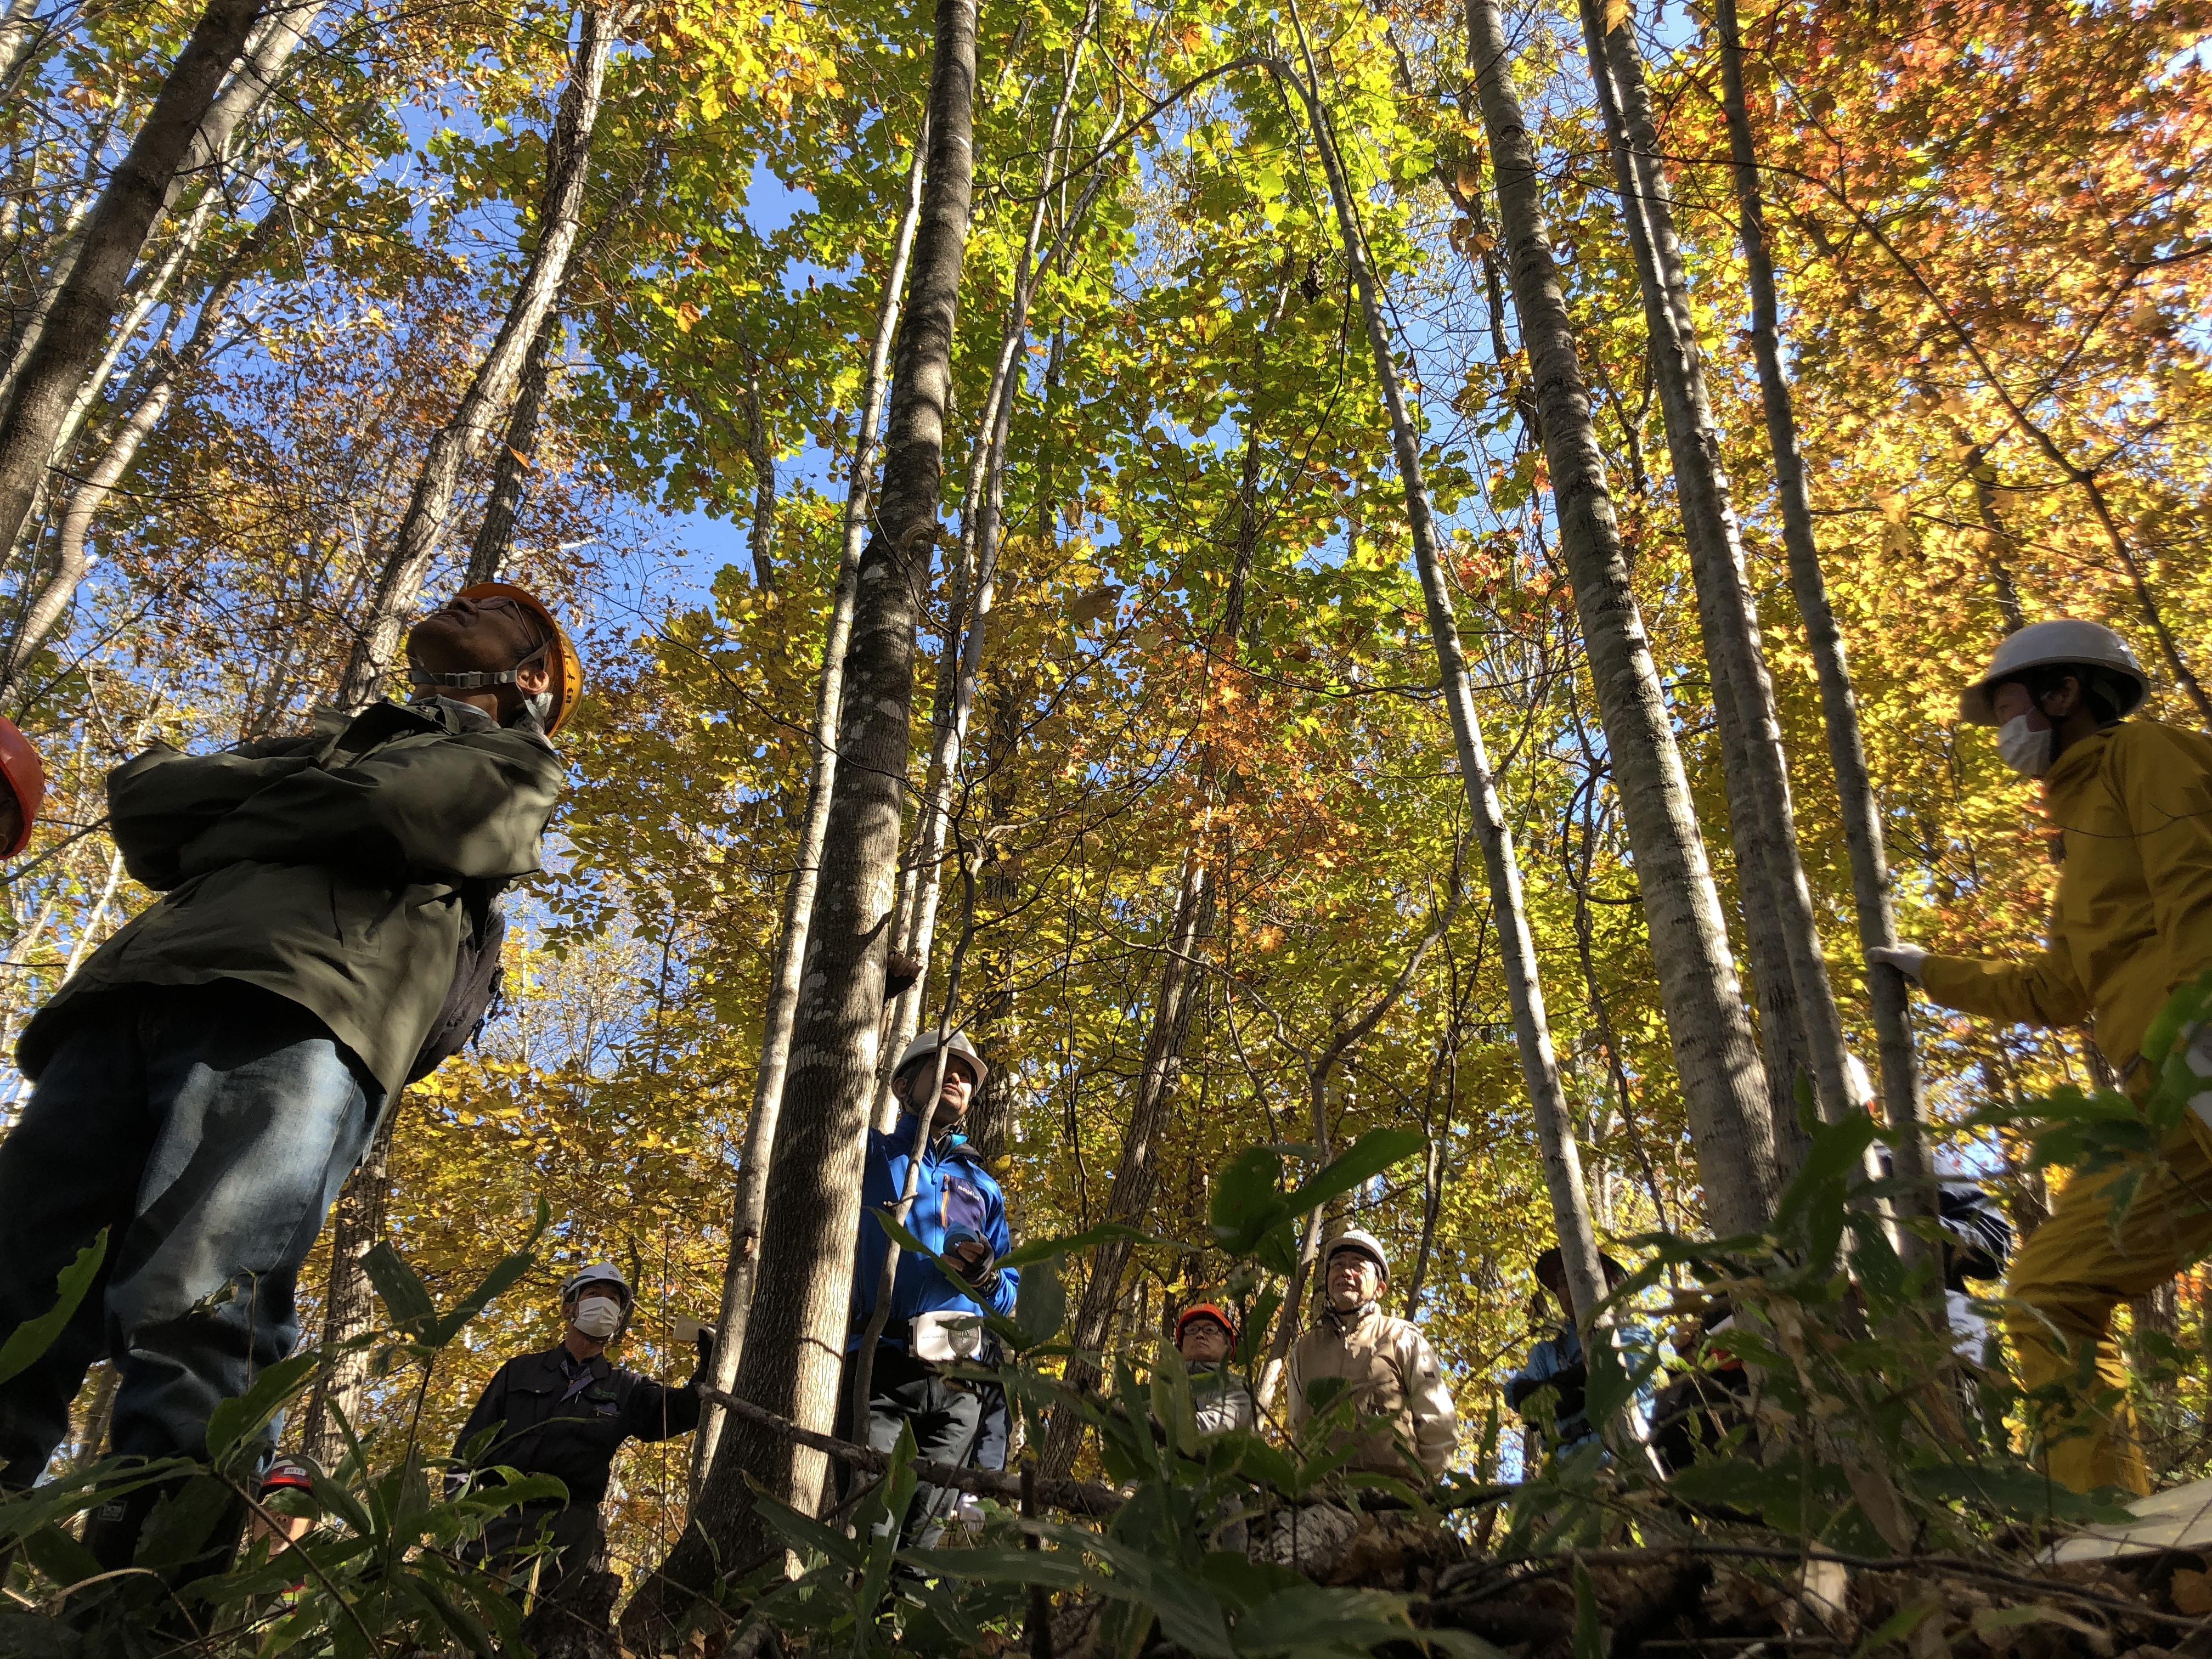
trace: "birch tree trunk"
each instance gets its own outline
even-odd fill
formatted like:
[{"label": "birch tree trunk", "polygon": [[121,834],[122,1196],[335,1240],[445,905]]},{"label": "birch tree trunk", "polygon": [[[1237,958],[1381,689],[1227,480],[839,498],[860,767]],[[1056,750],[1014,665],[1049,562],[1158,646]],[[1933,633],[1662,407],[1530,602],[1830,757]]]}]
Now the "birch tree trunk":
[{"label": "birch tree trunk", "polygon": [[1624,209],[1644,295],[1655,371],[1699,599],[1700,623],[1716,677],[1728,679],[1735,706],[1741,766],[1749,776],[1747,794],[1759,828],[1760,860],[1794,987],[1821,1113],[1832,1122],[1856,1109],[1842,1018],[1828,979],[1814,902],[1799,854],[1779,720],[1745,570],[1740,533],[1706,389],[1685,268],[1630,8],[1608,33],[1594,0],[1583,0],[1585,31],[1593,46],[1593,69],[1622,182]]},{"label": "birch tree trunk", "polygon": [[[928,137],[926,118],[909,166],[905,204],[896,234],[867,369],[843,520],[843,552],[825,639],[812,738],[814,767],[772,968],[753,1104],[741,1153],[711,1379],[714,1387],[726,1393],[733,1383],[744,1344],[758,1256],[763,1205],[773,1152],[837,764],[845,657],[852,629],[856,580],[865,540],[888,364],[900,313],[900,296],[920,216]],[[691,1480],[695,1494],[704,1482],[719,1442],[723,1412],[709,1403],[694,1435]]]},{"label": "birch tree trunk", "polygon": [[452,512],[462,468],[514,389],[526,356],[561,292],[579,233],[580,210],[613,30],[611,12],[586,6],[569,80],[561,103],[537,228],[537,241],[501,327],[451,419],[432,439],[411,497],[375,584],[335,697],[338,706],[350,710],[380,696],[409,615],[416,605]]},{"label": "birch tree trunk", "polygon": [[[1462,778],[1482,855],[1522,1077],[1535,1118],[1547,1190],[1567,1281],[1586,1329],[1610,1328],[1610,1319],[1590,1322],[1607,1292],[1581,1169],[1573,1119],[1560,1079],[1541,988],[1534,943],[1526,911],[1518,858],[1492,772],[1443,567],[1442,550],[1420,456],[1420,432],[1408,410],[1353,194],[1322,100],[1311,53],[1300,27],[1305,75],[1286,74],[1305,103],[1363,316],[1403,489],[1410,534]],[[1285,1319],[1297,1312],[1295,1297],[1285,1304]]]},{"label": "birch tree trunk", "polygon": [[389,1158],[396,1121],[406,1097],[403,1094],[387,1110],[368,1153],[347,1182],[336,1207],[320,1341],[324,1358],[301,1420],[297,1445],[325,1469],[335,1467],[348,1448],[332,1403],[351,1421],[360,1421],[359,1401],[368,1374],[369,1352],[366,1348],[342,1352],[344,1345],[377,1328],[374,1292],[362,1264],[368,1253],[386,1237],[390,1194]]},{"label": "birch tree trunk", "polygon": [[227,76],[260,15],[260,0],[211,0],[170,72],[144,124],[83,226],[81,250],[69,277],[55,295],[39,338],[25,355],[12,395],[0,411],[0,550],[15,546],[46,478],[57,435],[79,388],[106,344],[125,284],[150,233],[183,181],[182,167]]},{"label": "birch tree trunk", "polygon": [[[1816,669],[1826,737],[1851,866],[1858,938],[1863,950],[1896,945],[1893,893],[1879,808],[1869,771],[1844,643],[1827,593],[1814,531],[1811,503],[1790,387],[1782,366],[1776,281],[1765,231],[1762,192],[1744,92],[1741,37],[1735,0],[1717,0],[1716,14],[1740,231],[1752,301],[1752,332],[1793,593]],[[1928,1115],[1910,1021],[1910,998],[1903,975],[1887,966],[1869,966],[1868,988],[1878,1043],[1881,1090],[1900,1178],[1916,1184],[1915,1213],[1935,1214]],[[2008,579],[2000,581],[2000,598],[2008,592]],[[2019,614],[2013,599],[2008,621]]]},{"label": "birch tree trunk", "polygon": [[[817,890],[786,1094],[791,1109],[769,1168],[763,1213],[778,1221],[763,1237],[761,1270],[732,1392],[817,1432],[832,1426],[849,1309],[872,1083],[879,1040],[910,727],[915,633],[938,526],[944,422],[958,287],[970,216],[976,18],[973,0],[938,0],[930,94],[928,164],[904,327],[899,332],[878,527],[860,560],[839,744],[842,757],[830,805],[822,860],[830,877]],[[725,1421],[720,1449],[694,1507],[694,1524],[623,1620],[630,1646],[641,1649],[682,1613],[686,1592],[705,1590],[721,1565],[752,1561],[777,1546],[754,1510],[752,1485],[807,1506],[823,1486],[823,1457],[749,1423]]]},{"label": "birch tree trunk", "polygon": [[1468,0],[1470,52],[1492,155],[1511,288],[1535,389],[1559,526],[1638,878],[1670,1038],[1712,1224],[1723,1235],[1757,1231],[1765,1224],[1778,1194],[1771,1117],[1754,1039],[1729,950],[1724,921],[1647,637],[1631,585],[1566,309],[1539,198],[1539,174],[1521,107],[1510,83],[1510,56],[1494,0]]}]

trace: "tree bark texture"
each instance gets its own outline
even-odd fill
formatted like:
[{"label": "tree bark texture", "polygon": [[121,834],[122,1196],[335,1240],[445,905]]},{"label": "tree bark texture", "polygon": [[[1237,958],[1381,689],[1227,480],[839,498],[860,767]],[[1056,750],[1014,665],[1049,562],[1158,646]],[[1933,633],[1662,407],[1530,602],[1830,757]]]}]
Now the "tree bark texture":
[{"label": "tree bark texture", "polygon": [[589,6],[583,10],[581,33],[548,152],[550,162],[538,217],[535,246],[500,331],[453,416],[431,441],[409,504],[375,583],[336,696],[338,707],[353,709],[376,699],[392,664],[407,617],[416,606],[452,512],[463,465],[514,389],[526,356],[560,295],[575,243],[613,27],[611,12]]},{"label": "tree bark texture", "polygon": [[[1716,14],[1740,228],[1752,301],[1752,331],[1792,590],[1816,670],[1826,738],[1850,860],[1859,942],[1867,950],[1896,945],[1893,883],[1887,865],[1880,810],[1870,778],[1844,640],[1829,599],[1814,535],[1810,497],[1791,396],[1780,356],[1778,289],[1765,230],[1762,192],[1742,81],[1741,44],[1735,0],[1717,0]],[[1923,1195],[1915,1212],[1935,1213],[1928,1114],[1911,1025],[1908,990],[1902,974],[1887,966],[1869,966],[1868,988],[1878,1043],[1881,1091],[1894,1145],[1898,1173]],[[2008,615],[2011,627],[2018,627],[2016,597]]]},{"label": "tree bark texture", "polygon": [[[1132,1109],[1108,1202],[1106,1220],[1137,1227],[1149,1210],[1157,1184],[1159,1144],[1168,1122],[1199,980],[1196,969],[1214,920],[1215,890],[1199,845],[1187,851],[1164,945],[1160,975]],[[1084,1391],[1094,1385],[1101,1373],[1089,1356],[1100,1352],[1107,1343],[1131,1246],[1127,1239],[1109,1239],[1096,1248],[1073,1328],[1073,1353],[1062,1372],[1065,1386]],[[1083,1425],[1076,1413],[1054,1411],[1039,1462],[1048,1478],[1061,1478],[1073,1463]]]},{"label": "tree bark texture", "polygon": [[[973,0],[938,0],[931,83],[927,170],[903,328],[898,336],[881,504],[859,569],[835,783],[823,842],[824,879],[816,895],[777,1146],[769,1171],[759,1275],[732,1393],[819,1432],[832,1425],[848,1313],[872,1086],[879,1040],[911,718],[915,632],[938,526],[943,437],[958,287],[970,217],[976,19]],[[755,1510],[749,1478],[788,1501],[810,1506],[825,1473],[821,1455],[726,1418],[720,1449],[694,1507],[695,1522],[623,1621],[635,1648],[680,1617],[685,1591],[705,1589],[720,1563],[750,1561],[775,1546]]]},{"label": "tree bark texture", "polygon": [[1745,860],[1747,877],[1761,874],[1778,921],[1822,1115],[1833,1122],[1860,1106],[1851,1083],[1842,1018],[1826,971],[1810,888],[1799,857],[1784,748],[1717,429],[1706,388],[1686,278],[1631,9],[1608,34],[1595,0],[1583,0],[1585,30],[1622,188],[1623,206],[1644,294],[1654,369],[1698,598],[1701,630],[1717,681],[1725,677],[1735,701],[1739,747],[1728,769],[1747,774],[1746,800],[1759,833],[1759,860]]},{"label": "tree bark texture", "polygon": [[520,511],[525,500],[547,389],[551,349],[561,332],[561,313],[557,307],[548,308],[526,354],[503,443],[497,456],[482,520],[471,547],[465,580],[468,586],[499,580],[511,561]]},{"label": "tree bark texture", "polygon": [[1754,1038],[1728,947],[1724,921],[1639,609],[1632,592],[1575,344],[1539,198],[1539,173],[1521,108],[1509,81],[1510,59],[1495,0],[1468,0],[1470,50],[1491,149],[1511,288],[1534,380],[1559,529],[1638,879],[1669,1033],[1712,1224],[1724,1235],[1759,1230],[1778,1197],[1771,1117]]},{"label": "tree bark texture", "polygon": [[1579,1160],[1573,1116],[1561,1083],[1542,993],[1533,933],[1528,919],[1518,857],[1492,772],[1443,565],[1443,555],[1420,457],[1421,429],[1408,410],[1353,194],[1320,97],[1310,48],[1306,51],[1304,80],[1290,76],[1305,102],[1363,315],[1405,497],[1409,531],[1468,809],[1481,850],[1522,1073],[1536,1123],[1547,1186],[1567,1281],[1585,1328],[1607,1293]]},{"label": "tree bark texture", "polygon": [[261,15],[261,0],[212,0],[179,54],[142,128],[83,226],[82,249],[69,277],[57,292],[37,343],[27,352],[12,395],[0,413],[0,549],[14,547],[45,481],[54,444],[70,404],[105,346],[129,276],[155,224],[181,184],[183,167],[229,70]]},{"label": "tree bark texture", "polygon": [[[900,297],[919,222],[928,141],[926,118],[908,170],[905,205],[896,234],[867,370],[843,519],[843,551],[825,638],[812,738],[813,770],[772,967],[753,1103],[741,1152],[711,1382],[722,1393],[733,1384],[744,1344],[757,1269],[768,1177],[773,1155],[835,781],[847,650],[853,624],[858,572],[865,542],[888,368],[900,312]],[[708,1406],[694,1437],[691,1486],[696,1494],[712,1466],[723,1418],[720,1407]]]},{"label": "tree bark texture", "polygon": [[945,854],[967,732],[972,716],[988,625],[995,595],[995,568],[1003,518],[1005,455],[1012,411],[1019,393],[1030,311],[1042,272],[1053,264],[1085,218],[1106,173],[1094,168],[1079,202],[1042,258],[1039,257],[1053,182],[1091,19],[1088,12],[1069,46],[1065,73],[1046,139],[1038,192],[1017,266],[1006,327],[981,412],[963,501],[961,544],[953,580],[951,616],[933,698],[933,743],[917,830],[912,876],[915,887],[899,948],[918,965],[912,985],[898,995],[876,1083],[877,1127],[888,1129],[897,1115],[890,1097],[890,1071],[898,1054],[918,1030],[943,890]]},{"label": "tree bark texture", "polygon": [[376,1297],[362,1263],[368,1252],[386,1236],[390,1194],[389,1155],[404,1094],[388,1110],[365,1158],[346,1183],[336,1206],[320,1340],[324,1358],[301,1420],[297,1447],[326,1469],[334,1467],[348,1449],[332,1403],[353,1423],[360,1421],[359,1401],[368,1377],[369,1355],[365,1349],[341,1352],[343,1346],[377,1328]]}]

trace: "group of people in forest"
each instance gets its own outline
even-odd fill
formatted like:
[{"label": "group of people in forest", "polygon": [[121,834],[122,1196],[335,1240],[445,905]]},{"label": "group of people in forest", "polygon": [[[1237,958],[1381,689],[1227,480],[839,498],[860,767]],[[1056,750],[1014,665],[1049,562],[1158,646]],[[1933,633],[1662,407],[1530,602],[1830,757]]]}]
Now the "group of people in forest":
[{"label": "group of people in forest", "polygon": [[[497,982],[503,889],[535,871],[564,774],[554,741],[581,695],[581,664],[550,611],[518,586],[470,586],[414,626],[405,650],[413,700],[319,716],[310,733],[196,757],[159,744],[110,774],[108,828],[132,878],[163,896],[96,950],[23,1030],[16,1060],[36,1087],[0,1146],[0,1334],[50,1312],[59,1278],[86,1249],[100,1249],[96,1277],[56,1341],[0,1385],[0,1486],[30,1487],[69,1431],[71,1403],[95,1358],[118,1368],[109,1444],[125,1458],[204,1457],[210,1413],[296,1345],[295,1279],[334,1200],[398,1091],[460,1048],[484,1018]],[[2067,619],[2016,631],[1960,699],[1963,720],[1996,727],[1998,753],[2040,787],[2064,858],[2047,946],[2022,961],[1976,961],[1903,945],[1870,953],[1946,1006],[2013,1023],[2094,1027],[2097,1042],[2138,1099],[2153,1085],[2140,1051],[2166,996],[2212,966],[2212,739],[2140,718],[2149,681],[2121,638],[2097,623]],[[870,1139],[847,1364],[870,1370],[862,1426],[848,1388],[844,1433],[883,1449],[909,1425],[923,1457],[985,1464],[1005,1455],[1005,1401],[970,1378],[978,1312],[1011,1313],[1018,1290],[1003,1194],[958,1130],[989,1068],[957,1035],[917,1039],[895,1070],[901,1123]],[[2021,1380],[2046,1407],[2034,1449],[2065,1486],[2151,1490],[2107,1327],[2115,1304],[2153,1289],[2212,1243],[2212,1084],[2157,1156],[2068,1184],[2009,1267],[2006,1326]],[[602,1264],[562,1285],[562,1341],[501,1368],[462,1436],[463,1460],[559,1473],[570,1497],[485,1545],[506,1550],[537,1523],[581,1557],[596,1552],[596,1501],[622,1440],[683,1433],[698,1420],[699,1383],[666,1389],[609,1361],[635,1302],[619,1271]],[[1295,1430],[1340,1379],[1366,1420],[1360,1463],[1418,1480],[1443,1469],[1456,1435],[1449,1389],[1419,1329],[1381,1310],[1389,1267],[1379,1241],[1355,1230],[1327,1247],[1321,1310],[1288,1357],[1288,1412]],[[1218,1305],[1187,1310],[1176,1333],[1209,1427],[1249,1425],[1254,1406],[1227,1363],[1240,1334]],[[12,726],[0,728],[0,844],[13,856],[30,837],[42,789],[36,756]],[[128,1566],[161,1485],[138,1486],[94,1513],[84,1541],[105,1571]],[[1516,1403],[1547,1383],[1568,1430],[1571,1321],[1558,1351],[1516,1381]],[[927,1250],[884,1272],[890,1241],[872,1214],[898,1208]],[[239,1515],[177,1577],[216,1571],[236,1548]],[[925,1486],[906,1527],[926,1534],[948,1498]],[[2189,1033],[2190,1063],[2212,1078],[2212,1034]],[[2140,1183],[2118,1229],[2107,1214],[2114,1182]]]}]

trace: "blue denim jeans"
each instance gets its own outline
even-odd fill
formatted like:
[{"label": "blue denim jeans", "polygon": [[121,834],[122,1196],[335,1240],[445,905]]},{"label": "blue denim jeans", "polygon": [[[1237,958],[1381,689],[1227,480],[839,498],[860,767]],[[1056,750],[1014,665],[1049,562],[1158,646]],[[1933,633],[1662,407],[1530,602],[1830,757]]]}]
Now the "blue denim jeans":
[{"label": "blue denim jeans", "polygon": [[104,1226],[110,1234],[100,1274],[64,1334],[37,1362],[0,1386],[0,1482],[18,1486],[33,1482],[68,1431],[70,1407],[91,1362],[106,1354],[121,1368],[110,1438],[117,1454],[204,1456],[206,1422],[218,1401],[243,1393],[260,1370],[287,1357],[298,1340],[295,1279],[344,1180],[363,1152],[382,1103],[381,1089],[314,1015],[281,995],[234,981],[198,987],[137,986],[87,1008],[60,1043],[18,1121],[0,1141],[0,1335],[53,1308],[58,1275]]}]

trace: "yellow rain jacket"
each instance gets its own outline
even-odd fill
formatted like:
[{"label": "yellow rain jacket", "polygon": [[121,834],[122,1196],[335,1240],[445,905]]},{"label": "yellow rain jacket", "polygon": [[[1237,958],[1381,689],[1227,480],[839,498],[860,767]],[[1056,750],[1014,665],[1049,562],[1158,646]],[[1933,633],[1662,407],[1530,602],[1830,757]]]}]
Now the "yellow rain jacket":
[{"label": "yellow rain jacket", "polygon": [[2021,963],[1931,956],[1921,965],[1920,983],[1930,1000],[1942,1006],[2011,1023],[2064,1027],[2092,1018],[2098,1045],[2123,1075],[2136,1062],[2148,1027],[2172,991],[2212,965],[2212,743],[2199,734],[2151,720],[2119,723],[2066,749],[2045,778],[2046,817],[2063,830],[2063,858],[2048,946],[2040,955]]}]

